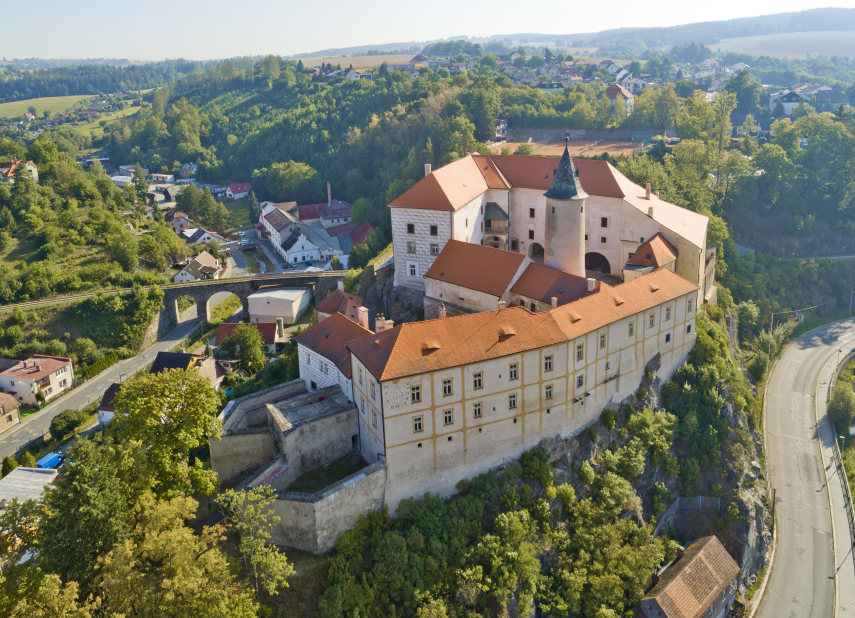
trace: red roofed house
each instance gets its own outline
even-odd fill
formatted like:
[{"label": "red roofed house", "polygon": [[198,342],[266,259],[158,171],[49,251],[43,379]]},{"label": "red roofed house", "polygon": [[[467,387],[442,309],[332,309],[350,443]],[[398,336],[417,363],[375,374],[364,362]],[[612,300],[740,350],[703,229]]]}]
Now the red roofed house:
[{"label": "red roofed house", "polygon": [[36,394],[41,392],[47,401],[71,386],[73,379],[73,369],[71,359],[67,358],[39,355],[34,355],[29,359],[18,362],[14,365],[0,372],[0,390],[13,396],[18,402],[35,406],[38,402]]},{"label": "red roofed house", "polygon": [[297,207],[297,215],[301,223],[309,223],[321,220],[319,209],[322,204],[310,204],[308,205],[301,205]]},{"label": "red roofed house", "polygon": [[676,268],[676,262],[679,251],[660,233],[658,233],[637,248],[634,253],[630,253],[629,258],[623,268],[623,281],[628,281],[659,268],[667,268],[673,272]]},{"label": "red roofed house", "polygon": [[[274,323],[258,323],[252,324],[261,334],[265,346],[268,353],[275,354],[277,350],[277,344],[284,343],[290,338],[285,335],[281,324]],[[239,323],[222,323],[218,325],[215,343],[216,346],[220,346],[223,340],[232,334]]]},{"label": "red roofed house", "polygon": [[19,166],[25,165],[31,176],[34,183],[38,184],[39,180],[37,166],[31,161],[22,161],[14,160],[0,169],[0,182],[14,184],[17,171]]},{"label": "red roofed house", "polygon": [[[338,289],[334,291],[328,296],[316,304],[316,310],[318,314],[318,321],[321,322],[335,313],[340,313],[352,321],[358,322],[359,318],[358,309],[363,305],[363,298],[343,291],[343,279],[338,279]],[[367,328],[367,321],[365,325]]]},{"label": "red roofed house", "polygon": [[[346,348],[346,343],[373,334],[367,327],[353,322],[337,312],[298,336],[295,340],[297,344],[300,375],[310,390],[319,390],[336,384],[341,386],[342,393],[352,400],[352,389],[351,385],[352,375],[350,352]],[[367,310],[363,309],[363,313],[367,316]]]},{"label": "red roofed house", "polygon": [[640,604],[641,611],[649,618],[723,618],[734,602],[740,568],[715,535],[697,540],[688,546],[674,562],[660,573],[654,587],[646,593]]},{"label": "red roofed house", "polygon": [[368,222],[363,222],[349,233],[353,247],[363,242],[374,230],[373,226]]},{"label": "red roofed house", "polygon": [[112,383],[103,394],[101,402],[97,411],[100,426],[103,430],[104,426],[112,420],[115,415],[115,409],[113,405],[113,401],[122,386],[120,383]]},{"label": "red roofed house", "polygon": [[11,395],[4,393],[0,393],[0,433],[21,422],[19,402]]},{"label": "red roofed house", "polygon": [[618,84],[611,84],[602,96],[608,99],[611,105],[620,105],[623,107],[627,114],[631,114],[634,108],[634,96],[629,90]]},{"label": "red roofed house", "polygon": [[251,183],[244,183],[240,184],[231,184],[227,186],[226,197],[233,199],[240,199],[249,195],[249,194],[252,189]]}]

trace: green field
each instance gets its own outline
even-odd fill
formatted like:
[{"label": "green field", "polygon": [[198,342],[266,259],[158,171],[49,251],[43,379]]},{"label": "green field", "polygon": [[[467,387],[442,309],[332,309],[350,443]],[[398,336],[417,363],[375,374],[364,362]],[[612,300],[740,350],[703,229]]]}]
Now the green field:
[{"label": "green field", "polygon": [[242,228],[251,227],[254,223],[250,221],[249,210],[247,204],[247,198],[242,198],[238,200],[223,201],[232,218],[233,226],[237,228]]},{"label": "green field", "polygon": [[342,68],[346,68],[352,65],[355,70],[373,68],[385,62],[392,64],[395,63],[407,63],[417,54],[398,55],[364,56],[306,57],[308,58],[294,58],[295,61],[302,60],[304,67],[319,67],[322,63],[336,65],[341,64]]},{"label": "green field", "polygon": [[765,55],[775,57],[804,58],[809,54],[814,57],[820,55],[850,57],[855,57],[855,33],[840,31],[815,31],[734,38],[722,40],[708,47],[717,50],[728,51],[758,55]]},{"label": "green field", "polygon": [[101,120],[107,120],[107,125],[116,124],[121,119],[132,115],[141,109],[139,106],[129,106],[122,110],[114,112],[112,116],[106,116],[102,115],[99,117],[87,122],[82,120],[72,127],[80,133],[89,136],[90,132],[94,132],[96,138],[104,135],[104,130],[100,125]]},{"label": "green field", "polygon": [[91,97],[93,95],[69,95],[71,96],[51,97],[47,97],[4,103],[0,103],[0,117],[15,118],[21,116],[28,111],[28,107],[32,106],[36,108],[36,116],[40,117],[45,110],[49,111],[54,114],[63,112],[71,108],[78,102]]}]

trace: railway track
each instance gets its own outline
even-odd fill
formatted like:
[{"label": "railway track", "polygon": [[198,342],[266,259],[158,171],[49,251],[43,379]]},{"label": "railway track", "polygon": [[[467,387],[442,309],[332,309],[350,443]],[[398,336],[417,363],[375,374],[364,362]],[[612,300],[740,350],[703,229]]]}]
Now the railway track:
[{"label": "railway track", "polygon": [[[230,277],[218,279],[183,283],[173,283],[154,286],[142,286],[146,290],[156,286],[162,289],[189,288],[210,285],[218,285],[224,283],[236,283],[244,281],[257,281],[291,279],[298,279],[308,277],[326,278],[342,276],[336,271],[326,271],[324,272],[300,273],[277,273],[250,275],[241,277]],[[95,296],[99,294],[106,295],[131,292],[133,288],[121,288],[123,289],[102,290],[79,294],[62,296],[10,304],[0,305],[0,312],[13,310],[16,306],[25,309],[73,302]]]}]

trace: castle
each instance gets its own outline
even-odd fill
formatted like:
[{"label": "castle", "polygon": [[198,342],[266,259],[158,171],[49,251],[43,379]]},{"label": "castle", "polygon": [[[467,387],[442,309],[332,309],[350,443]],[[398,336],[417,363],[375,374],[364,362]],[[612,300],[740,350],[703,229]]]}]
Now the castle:
[{"label": "castle", "polygon": [[[470,155],[431,173],[391,203],[396,287],[423,299],[427,320],[395,325],[379,316],[372,332],[362,299],[337,290],[324,302],[323,320],[297,338],[301,380],[290,384],[288,396],[265,402],[271,446],[248,446],[241,462],[223,463],[222,447],[212,445],[212,466],[231,475],[252,458],[262,469],[251,478],[285,490],[275,479],[294,478],[289,465],[304,469],[326,463],[350,449],[357,449],[370,465],[368,473],[342,481],[354,497],[353,482],[366,487],[346,516],[324,514],[345,507],[345,500],[325,494],[328,505],[299,516],[283,510],[283,529],[307,518],[337,527],[383,502],[394,512],[402,499],[428,492],[450,495],[458,483],[518,456],[548,436],[572,436],[597,419],[604,408],[618,403],[637,390],[648,361],[660,355],[659,377],[666,380],[686,361],[695,341],[695,317],[700,304],[714,297],[715,249],[706,244],[708,218],[668,203],[631,182],[605,161],[573,161],[566,149],[556,167],[554,158]],[[254,417],[253,426],[265,432],[261,405],[246,401],[233,408]],[[235,439],[251,428],[227,408],[223,421]],[[289,456],[284,441],[300,427],[298,440]],[[318,551],[330,545],[313,542],[306,546]],[[326,543],[336,533],[324,528]]]}]

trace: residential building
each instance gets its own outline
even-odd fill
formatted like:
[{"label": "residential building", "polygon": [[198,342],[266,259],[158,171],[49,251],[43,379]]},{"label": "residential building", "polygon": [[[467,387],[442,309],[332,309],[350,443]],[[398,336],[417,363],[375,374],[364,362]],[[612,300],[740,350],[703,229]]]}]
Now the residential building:
[{"label": "residential building", "polygon": [[182,229],[190,227],[190,221],[188,215],[179,211],[169,211],[164,214],[164,219],[172,228],[176,233],[180,234]]},{"label": "residential building", "polygon": [[12,501],[16,500],[20,503],[27,501],[38,501],[42,498],[46,486],[53,483],[58,475],[58,471],[54,469],[46,469],[23,467],[17,467],[0,480],[0,511],[4,510]]},{"label": "residential building", "polygon": [[[282,320],[280,317],[279,321],[269,323],[253,323],[249,325],[258,330],[264,344],[266,353],[271,355],[277,353],[279,347],[283,345],[290,339],[290,335],[284,333]],[[215,345],[220,346],[225,338],[233,334],[239,323],[219,323],[217,330]]]},{"label": "residential building", "polygon": [[193,246],[200,245],[207,245],[208,243],[213,241],[216,245],[226,241],[227,240],[215,232],[208,231],[202,228],[182,228],[182,234],[189,245]]},{"label": "residential building", "polygon": [[120,383],[112,383],[105,391],[103,395],[97,411],[99,424],[102,430],[115,416],[115,407],[112,405],[115,398],[122,386]]},{"label": "residential building", "polygon": [[[121,165],[118,169],[119,173],[128,176],[133,176],[136,171],[136,164],[132,165]],[[149,172],[148,168],[142,168],[142,173],[148,176]]]},{"label": "residential building", "polygon": [[358,308],[362,306],[363,302],[363,298],[356,295],[344,292],[343,285],[343,279],[338,279],[338,288],[325,298],[316,302],[316,310],[318,314],[318,322],[321,322],[335,313],[339,313],[343,315],[354,322],[358,322]]},{"label": "residential building", "polygon": [[329,228],[350,222],[352,218],[351,205],[346,202],[338,200],[331,200],[326,204],[317,205],[320,218],[324,228]]},{"label": "residential building", "polygon": [[182,165],[179,172],[182,177],[187,178],[191,177],[196,175],[198,167],[195,163],[187,163]]},{"label": "residential building", "polygon": [[11,184],[14,184],[17,173],[24,173],[18,168],[24,167],[35,184],[39,184],[38,167],[31,161],[12,160],[10,163],[0,169],[0,182]]},{"label": "residential building", "polygon": [[244,183],[240,184],[232,184],[228,185],[226,195],[228,198],[235,199],[240,199],[248,196],[252,189],[251,183]]},{"label": "residential building", "polygon": [[815,94],[815,96],[817,107],[817,111],[831,111],[837,107],[846,104],[846,97],[842,92],[826,91],[820,91]]},{"label": "residential building", "polygon": [[67,358],[42,355],[34,355],[29,359],[16,362],[15,365],[0,372],[0,389],[15,398],[18,402],[34,406],[38,404],[37,393],[41,393],[47,402],[70,387],[74,380],[73,369],[71,359]]},{"label": "residential building", "polygon": [[[334,313],[327,319],[296,337],[300,375],[309,390],[314,391],[336,385],[340,387],[343,394],[351,401],[353,396],[351,356],[346,346],[347,342],[374,334],[364,325],[353,321],[338,313]],[[362,308],[363,312],[367,317],[367,309]]]},{"label": "residential building", "polygon": [[304,233],[295,230],[281,244],[277,246],[278,251],[289,264],[295,264],[319,260],[320,258],[319,246],[309,241]]},{"label": "residential building", "polygon": [[504,139],[507,137],[508,129],[507,119],[496,119],[495,122],[496,126],[495,137],[498,139]]},{"label": "residential building", "polygon": [[790,116],[799,103],[806,101],[799,93],[792,90],[784,90],[772,94],[770,97],[770,112],[774,112],[778,102],[782,103],[785,115]]},{"label": "residential building", "polygon": [[247,297],[250,322],[254,324],[263,323],[276,323],[280,320],[285,324],[290,325],[295,323],[310,305],[311,295],[309,290],[301,288],[281,288],[277,289],[263,289],[258,292]]},{"label": "residential building", "polygon": [[728,82],[729,78],[725,76],[717,76],[712,79],[709,87],[711,91],[717,92],[721,92]]},{"label": "residential building", "polygon": [[175,182],[175,178],[173,174],[155,173],[149,175],[149,179],[154,183],[161,184],[170,184]]},{"label": "residential building", "polygon": [[704,60],[699,64],[703,67],[708,68],[716,68],[720,66],[719,62],[717,60],[710,58]]},{"label": "residential building", "polygon": [[123,188],[128,185],[134,185],[135,183],[131,176],[124,176],[118,175],[120,176],[114,176],[110,178],[118,188]]},{"label": "residential building", "polygon": [[192,258],[188,264],[184,267],[173,277],[173,281],[177,283],[211,279],[218,279],[221,271],[221,267],[217,259],[215,258],[206,251],[202,251],[201,253]]},{"label": "residential building", "polygon": [[647,82],[639,78],[635,78],[633,77],[622,82],[622,86],[627,90],[634,95],[635,93],[639,91],[647,85]]},{"label": "residential building", "polygon": [[631,91],[619,84],[611,84],[605,91],[603,96],[607,98],[609,102],[612,106],[618,105],[622,107],[627,115],[629,115],[633,112],[634,106],[634,96]]},{"label": "residential building", "polygon": [[641,615],[651,618],[724,618],[734,601],[737,589],[737,578],[741,569],[715,535],[697,540],[679,552],[676,560],[654,576],[655,586],[646,593],[640,604]]},{"label": "residential building", "polygon": [[20,424],[21,420],[20,411],[20,403],[11,394],[5,393],[0,393],[0,434],[14,426]]},{"label": "residential building", "polygon": [[730,67],[733,72],[737,72],[741,70],[749,69],[750,67],[751,66],[741,62],[738,62]]}]

